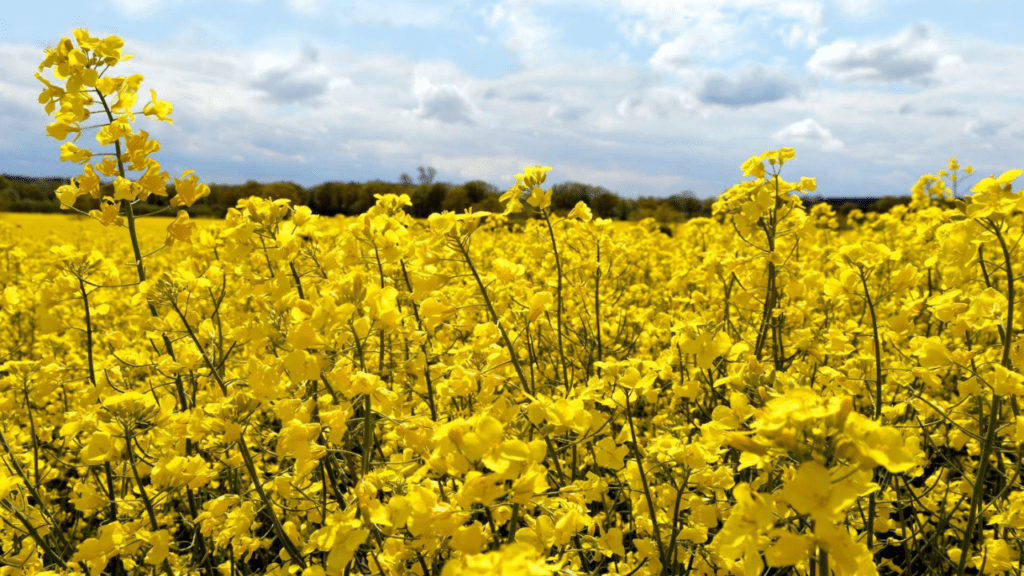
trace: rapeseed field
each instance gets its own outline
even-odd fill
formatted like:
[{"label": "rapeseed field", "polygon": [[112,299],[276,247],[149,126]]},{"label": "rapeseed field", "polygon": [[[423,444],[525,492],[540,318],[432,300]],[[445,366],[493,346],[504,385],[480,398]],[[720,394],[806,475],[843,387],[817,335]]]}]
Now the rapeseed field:
[{"label": "rapeseed field", "polygon": [[[795,176],[793,148],[769,151],[747,159],[709,218],[687,221],[670,238],[650,220],[626,227],[593,217],[583,202],[563,217],[551,211],[546,166],[527,166],[502,198],[504,213],[441,213],[419,222],[406,215],[409,197],[387,195],[361,217],[327,220],[282,200],[242,199],[223,221],[192,222],[185,209],[210,190],[190,171],[172,179],[153,156],[160,146],[134,124],[140,116],[171,122],[172,107],[154,92],[138,113],[142,77],[112,75],[126,59],[122,40],[78,31],[47,51],[39,76],[62,159],[83,165],[83,174],[58,191],[68,216],[2,215],[0,234],[0,574],[405,575],[723,575],[1020,574],[1023,555],[1024,341],[1018,310],[1024,196],[1012,187],[1021,170],[976,179],[956,162],[917,183],[912,203],[882,215],[853,212],[845,233],[827,204],[805,211],[799,195],[816,189],[815,179]],[[138,218],[131,207],[174,180],[171,218]],[[78,145],[88,119],[103,153]],[[72,208],[86,194],[98,203],[90,213]]]}]

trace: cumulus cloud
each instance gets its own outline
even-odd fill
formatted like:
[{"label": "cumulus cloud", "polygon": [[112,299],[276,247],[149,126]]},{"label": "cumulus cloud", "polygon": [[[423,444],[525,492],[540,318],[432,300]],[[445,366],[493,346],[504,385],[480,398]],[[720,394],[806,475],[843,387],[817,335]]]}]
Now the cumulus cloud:
[{"label": "cumulus cloud", "polygon": [[725,57],[741,52],[746,47],[752,47],[751,43],[745,39],[744,26],[739,21],[720,12],[711,11],[704,13],[695,13],[686,17],[676,16],[681,21],[678,25],[658,33],[657,37],[670,34],[673,36],[669,41],[657,42],[658,48],[648,61],[652,69],[665,72],[684,73],[695,63],[704,60]]},{"label": "cumulus cloud", "polygon": [[416,75],[413,87],[413,92],[418,101],[418,105],[414,112],[415,116],[424,119],[433,119],[448,124],[464,124],[471,125],[475,123],[473,119],[475,107],[460,87],[450,84],[444,84],[436,85],[424,76]]},{"label": "cumulus cloud", "polygon": [[549,109],[548,113],[548,117],[557,121],[570,123],[578,121],[590,111],[590,107],[564,104],[559,104]]},{"label": "cumulus cloud", "polygon": [[794,47],[798,46],[813,47],[818,45],[820,35],[826,31],[823,6],[818,2],[794,1],[778,2],[772,7],[783,22],[780,22],[780,29],[776,32],[787,46]]},{"label": "cumulus cloud", "polygon": [[406,156],[414,154],[416,151],[408,141],[397,139],[349,139],[347,144],[351,149],[355,149],[382,158],[388,158],[398,156]]},{"label": "cumulus cloud", "polygon": [[[528,90],[524,91],[507,94],[503,97],[507,100],[517,102],[546,102],[551,98],[539,90]],[[494,99],[502,97],[502,92],[496,88],[489,88],[484,93],[483,98],[488,99]]]},{"label": "cumulus cloud", "polygon": [[954,117],[967,115],[964,110],[955,106],[940,106],[926,109],[922,109],[917,105],[908,102],[900,106],[898,113],[902,115],[919,114],[936,117]]},{"label": "cumulus cloud", "polygon": [[[637,170],[624,167],[603,165],[596,167],[588,163],[568,161],[557,162],[547,181],[551,184],[568,181],[573,181],[597,184],[619,193],[629,196],[644,194],[650,189],[677,190],[684,186],[692,186],[695,182],[680,175],[664,174],[652,174],[645,170]],[[515,174],[522,171],[522,166],[541,164],[547,160],[525,156],[471,154],[455,155],[425,155],[424,161],[445,173],[456,175],[467,180],[480,179],[491,183],[502,189],[515,182]]]},{"label": "cumulus cloud", "polygon": [[280,103],[291,103],[315,98],[324,94],[328,87],[328,80],[320,77],[306,77],[294,70],[286,69],[278,69],[265,72],[251,85],[264,91],[270,99]]},{"label": "cumulus cloud", "polygon": [[674,72],[689,67],[693,62],[693,58],[691,55],[691,43],[687,37],[680,36],[670,41],[661,44],[649,60],[650,65],[657,70],[670,71]]},{"label": "cumulus cloud", "polygon": [[666,190],[671,189],[677,190],[686,184],[685,179],[679,175],[663,174],[652,174],[645,171],[640,171],[617,167],[596,167],[592,165],[583,165],[572,163],[562,163],[558,165],[559,177],[569,181],[595,183],[621,194],[634,197],[644,193],[644,190],[655,188]]},{"label": "cumulus cloud", "polygon": [[976,119],[972,119],[965,124],[964,131],[965,134],[972,137],[985,138],[996,136],[1003,127],[1002,123],[992,121]]},{"label": "cumulus cloud", "polygon": [[617,114],[622,117],[641,117],[653,119],[666,119],[679,112],[687,112],[696,109],[696,103],[678,90],[670,88],[657,88],[628,96],[622,99],[616,107]]},{"label": "cumulus cloud", "polygon": [[784,143],[800,143],[813,145],[825,150],[834,150],[843,148],[844,143],[833,136],[829,130],[823,127],[814,118],[808,118],[786,126],[778,131],[773,135],[775,139]]},{"label": "cumulus cloud", "polygon": [[856,83],[893,83],[900,82],[921,85],[930,85],[938,82],[937,72],[942,65],[953,64],[958,58],[944,53],[925,26],[916,24],[888,39],[877,41],[856,42],[847,40],[840,40],[819,48],[807,63],[807,68],[814,73],[831,76],[841,81]]},{"label": "cumulus cloud", "polygon": [[781,100],[799,94],[799,85],[783,73],[770,71],[758,65],[732,77],[718,71],[713,71],[706,76],[697,94],[698,99],[705,103],[717,104],[733,107],[740,107]]},{"label": "cumulus cloud", "polygon": [[524,0],[505,0],[495,4],[485,18],[486,24],[494,29],[504,24],[505,32],[505,46],[519,54],[526,66],[537,66],[550,61],[553,50],[553,31],[546,23],[536,16]]},{"label": "cumulus cloud", "polygon": [[767,36],[778,37],[789,46],[816,46],[820,35],[824,32],[824,13],[820,0],[703,0],[699,2],[682,2],[678,0],[617,0],[624,13],[618,22],[620,31],[633,42],[644,42],[658,47],[649,62],[653,69],[669,72],[677,72],[693,65],[696,61],[730,57],[763,48],[762,41]]},{"label": "cumulus cloud", "polygon": [[930,116],[947,117],[954,117],[966,115],[966,112],[960,108],[953,106],[941,106],[929,110],[924,113]]},{"label": "cumulus cloud", "polygon": [[307,47],[298,62],[290,66],[275,66],[258,73],[257,77],[251,81],[251,86],[263,92],[265,97],[270,101],[282,104],[288,104],[317,99],[327,92],[331,78],[326,68],[319,65],[319,53],[315,48]]}]

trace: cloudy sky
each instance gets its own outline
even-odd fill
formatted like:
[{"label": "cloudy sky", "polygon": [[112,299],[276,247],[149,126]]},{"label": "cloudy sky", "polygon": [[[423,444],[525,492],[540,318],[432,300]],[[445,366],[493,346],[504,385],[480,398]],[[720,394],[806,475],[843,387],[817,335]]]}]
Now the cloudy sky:
[{"label": "cloudy sky", "polygon": [[33,77],[44,50],[80,26],[98,36],[121,35],[134,59],[114,69],[121,74],[144,74],[143,95],[151,87],[174,104],[175,125],[138,120],[164,147],[156,156],[173,175],[193,167],[205,182],[293,181],[307,186],[330,180],[396,180],[403,171],[415,177],[417,166],[435,166],[440,180],[458,183],[479,178],[506,190],[525,164],[550,164],[549,184],[571,180],[601,185],[626,196],[666,195],[690,189],[699,197],[714,196],[741,180],[740,164],[749,156],[784,146],[796,147],[796,159],[783,171],[783,177],[815,176],[822,194],[830,196],[905,194],[921,174],[943,168],[951,155],[985,175],[1024,165],[1024,67],[1023,3],[1016,0],[284,0],[50,0],[46,2],[7,2],[0,16],[0,172],[39,176],[76,174],[76,165],[58,162],[58,142],[44,136],[48,119],[36,99],[41,86]]}]

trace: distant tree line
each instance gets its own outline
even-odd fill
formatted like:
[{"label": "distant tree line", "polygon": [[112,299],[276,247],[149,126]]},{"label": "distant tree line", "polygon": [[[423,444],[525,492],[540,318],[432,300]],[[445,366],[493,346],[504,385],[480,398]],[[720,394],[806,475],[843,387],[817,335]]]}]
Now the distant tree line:
[{"label": "distant tree line", "polygon": [[[448,211],[461,212],[465,210],[501,212],[502,208],[498,198],[504,191],[480,179],[458,184],[434,181],[436,169],[419,167],[416,182],[407,174],[402,174],[396,183],[377,180],[366,182],[327,182],[307,188],[291,182],[262,183],[251,180],[243,184],[210,184],[211,194],[188,209],[192,216],[221,217],[242,198],[257,196],[265,198],[287,198],[295,205],[308,205],[314,213],[326,216],[361,214],[376,202],[375,195],[408,194],[414,204],[408,211],[415,217],[424,218],[435,212]],[[618,220],[636,220],[651,217],[662,223],[681,222],[694,217],[710,217],[714,198],[700,199],[688,190],[665,197],[642,196],[637,198],[625,198],[603,187],[576,182],[566,182],[552,185],[552,205],[555,212],[566,213],[579,201],[586,202],[596,217]],[[65,178],[40,178],[0,174],[0,211],[17,212],[60,212],[60,205],[55,196],[55,190],[69,181]],[[827,202],[843,217],[853,209],[869,212],[886,212],[896,205],[910,203],[910,196],[832,198],[815,196],[803,198],[806,206]],[[153,196],[136,207],[137,213],[149,213],[168,209],[168,200],[174,193],[174,185],[169,185],[167,197]],[[82,196],[75,207],[85,210],[92,208],[94,200]],[[112,187],[107,183],[106,192],[112,194]]]}]

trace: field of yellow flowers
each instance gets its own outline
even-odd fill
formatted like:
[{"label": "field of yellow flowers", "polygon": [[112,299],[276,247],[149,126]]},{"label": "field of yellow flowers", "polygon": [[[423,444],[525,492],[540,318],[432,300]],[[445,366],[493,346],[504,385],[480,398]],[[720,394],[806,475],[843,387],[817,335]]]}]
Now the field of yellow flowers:
[{"label": "field of yellow flowers", "polygon": [[[0,217],[0,574],[380,575],[725,575],[1020,574],[1023,558],[1024,334],[1016,314],[1024,197],[1011,187],[1020,170],[977,180],[966,196],[954,193],[971,171],[956,164],[918,181],[912,204],[883,215],[852,213],[853,232],[841,232],[827,204],[805,212],[797,194],[815,189],[815,179],[783,180],[793,149],[771,150],[742,163],[743,180],[718,199],[714,218],[690,220],[668,238],[650,220],[625,228],[593,217],[582,202],[565,217],[551,213],[546,167],[527,167],[504,196],[505,214],[436,214],[424,223],[407,216],[408,197],[384,196],[360,218],[322,219],[280,200],[244,199],[223,220],[198,226],[183,209],[210,191],[191,173],[175,178],[174,219],[138,218],[131,205],[164,190],[169,177],[151,156],[160,146],[132,126],[141,77],[108,75],[125,57],[121,40],[80,31],[48,51],[39,72],[53,68],[39,101],[56,119],[47,129],[58,141],[81,133],[91,113],[104,120],[95,139],[114,150],[92,164],[93,152],[65,141],[61,158],[83,164],[84,173],[57,192],[68,209],[84,194],[99,202],[91,213],[50,219],[45,233],[21,215]],[[153,94],[141,114],[169,122],[172,108]],[[113,179],[114,196],[103,196],[100,175]]]}]

